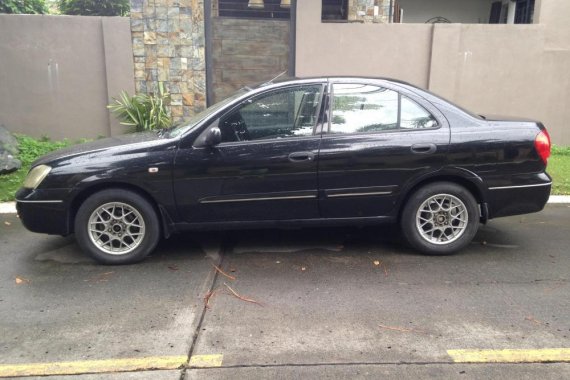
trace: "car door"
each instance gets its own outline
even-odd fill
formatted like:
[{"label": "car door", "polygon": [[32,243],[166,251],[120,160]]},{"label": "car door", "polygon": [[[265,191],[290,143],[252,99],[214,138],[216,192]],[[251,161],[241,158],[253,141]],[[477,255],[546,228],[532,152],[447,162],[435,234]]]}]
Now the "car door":
[{"label": "car door", "polygon": [[222,142],[212,147],[191,147],[179,149],[175,162],[174,179],[174,190],[180,215],[183,220],[190,223],[208,222],[273,221],[315,218],[319,217],[317,197],[317,158],[321,135],[315,135],[315,126],[320,112],[324,83],[309,83],[289,86],[265,91],[246,100],[224,114],[213,123],[221,130]]},{"label": "car door", "polygon": [[391,216],[400,192],[405,185],[427,173],[438,170],[445,164],[450,135],[447,122],[441,113],[426,101],[409,91],[380,82],[372,84],[353,82],[334,82],[332,86],[328,126],[324,132],[319,155],[319,184],[321,195],[319,203],[322,216],[328,218],[341,218]]}]

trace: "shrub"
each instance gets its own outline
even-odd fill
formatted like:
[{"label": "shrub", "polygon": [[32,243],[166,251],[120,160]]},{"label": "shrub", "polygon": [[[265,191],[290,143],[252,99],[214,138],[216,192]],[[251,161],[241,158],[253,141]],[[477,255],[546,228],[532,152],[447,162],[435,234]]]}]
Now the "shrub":
[{"label": "shrub", "polygon": [[168,113],[167,105],[170,99],[170,94],[164,90],[162,83],[159,83],[158,92],[153,94],[138,94],[131,97],[125,91],[121,92],[119,99],[115,98],[113,103],[107,106],[116,116],[120,120],[121,124],[133,127],[136,132],[167,128],[172,125],[172,121]]},{"label": "shrub", "polygon": [[130,4],[129,0],[59,0],[59,8],[62,14],[71,15],[100,16],[127,16],[130,11]]},{"label": "shrub", "polygon": [[0,13],[17,14],[43,14],[47,13],[47,8],[46,8],[44,0],[0,0]]}]

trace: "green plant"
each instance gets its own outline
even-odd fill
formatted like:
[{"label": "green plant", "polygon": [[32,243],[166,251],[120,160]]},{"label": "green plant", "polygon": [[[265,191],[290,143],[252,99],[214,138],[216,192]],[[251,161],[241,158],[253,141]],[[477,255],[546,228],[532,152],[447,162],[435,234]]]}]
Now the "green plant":
[{"label": "green plant", "polygon": [[552,155],[548,161],[547,171],[551,176],[553,180],[552,194],[570,195],[570,147],[553,146],[552,151]]},{"label": "green plant", "polygon": [[563,156],[570,156],[570,147],[566,147],[555,145],[553,145],[552,148],[552,155]]},{"label": "green plant", "polygon": [[51,141],[48,137],[44,136],[38,139],[29,136],[16,134],[19,146],[19,153],[18,158],[22,163],[23,166],[28,166],[38,158],[48,153],[68,146],[72,144],[69,140],[65,139],[61,141]]},{"label": "green plant", "polygon": [[22,184],[29,170],[32,163],[40,157],[52,151],[68,146],[73,144],[69,140],[57,141],[52,141],[48,138],[44,137],[37,139],[24,135],[15,135],[19,144],[19,153],[17,157],[22,163],[22,167],[18,170],[9,174],[1,176],[0,185],[0,202],[7,201],[13,201],[15,193]]},{"label": "green plant", "polygon": [[71,15],[102,16],[127,16],[130,11],[130,4],[129,0],[59,0],[59,8],[62,14]]},{"label": "green plant", "polygon": [[0,0],[0,13],[17,14],[43,14],[47,13],[47,9],[44,0]]},{"label": "green plant", "polygon": [[113,103],[107,106],[115,114],[122,124],[133,127],[136,132],[152,130],[157,129],[168,128],[172,125],[172,121],[168,113],[167,105],[170,99],[170,94],[166,92],[162,83],[159,83],[158,92],[151,94],[138,94],[131,97],[124,91],[121,92],[119,99],[115,98]]}]

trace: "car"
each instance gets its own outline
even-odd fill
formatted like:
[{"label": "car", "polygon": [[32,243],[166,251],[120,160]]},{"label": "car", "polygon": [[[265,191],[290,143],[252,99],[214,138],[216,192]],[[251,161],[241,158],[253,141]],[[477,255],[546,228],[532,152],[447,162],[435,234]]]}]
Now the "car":
[{"label": "car", "polygon": [[346,225],[361,226],[388,222],[399,223],[404,239],[415,249],[426,254],[445,255],[459,251],[471,242],[480,224],[494,218],[541,211],[548,200],[552,181],[546,170],[551,144],[549,134],[542,123],[530,120],[482,116],[471,113],[434,94],[402,81],[378,78],[346,77],[319,77],[273,81],[242,89],[232,96],[196,115],[185,123],[167,130],[118,136],[71,147],[42,157],[34,163],[22,187],[16,194],[18,214],[26,228],[34,232],[63,235],[74,234],[80,247],[100,263],[121,264],[139,262],[153,251],[160,239],[182,231]]}]

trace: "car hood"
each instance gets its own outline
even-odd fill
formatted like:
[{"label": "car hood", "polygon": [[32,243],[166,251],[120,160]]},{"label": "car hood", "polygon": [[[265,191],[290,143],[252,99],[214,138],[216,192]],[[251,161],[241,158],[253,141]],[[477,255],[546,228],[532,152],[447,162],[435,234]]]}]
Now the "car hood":
[{"label": "car hood", "polygon": [[106,138],[86,143],[75,145],[52,152],[36,160],[31,166],[34,166],[86,154],[92,154],[101,153],[112,149],[117,150],[123,150],[139,149],[147,145],[151,147],[165,140],[164,138],[159,136],[156,132],[147,132],[143,133],[135,133]]}]

